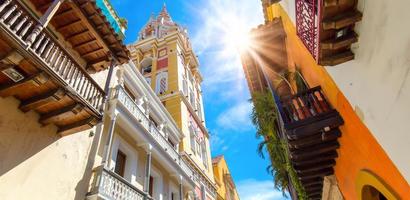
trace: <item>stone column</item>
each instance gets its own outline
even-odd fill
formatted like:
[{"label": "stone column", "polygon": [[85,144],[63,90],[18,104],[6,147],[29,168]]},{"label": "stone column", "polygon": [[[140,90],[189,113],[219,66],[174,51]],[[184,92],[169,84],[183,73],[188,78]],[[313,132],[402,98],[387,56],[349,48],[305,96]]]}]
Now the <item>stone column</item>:
[{"label": "stone column", "polygon": [[180,174],[179,179],[179,200],[183,200],[184,193],[183,192],[183,178]]},{"label": "stone column", "polygon": [[42,17],[39,19],[39,23],[28,37],[26,42],[29,47],[33,42],[34,42],[36,38],[40,33],[49,23],[55,14],[58,10],[61,5],[65,0],[54,0],[53,2]]},{"label": "stone column", "polygon": [[149,193],[150,187],[149,189],[150,185],[151,168],[152,152],[151,154],[152,146],[151,144],[145,144],[145,149],[147,154],[146,165],[145,173],[144,186],[144,192]]},{"label": "stone column", "polygon": [[116,119],[118,115],[118,113],[117,111],[113,111],[115,112],[108,116],[112,117],[111,118],[108,131],[108,138],[105,145],[104,150],[102,165],[108,169],[109,160],[111,156],[113,138],[114,134],[114,130],[116,122]]}]

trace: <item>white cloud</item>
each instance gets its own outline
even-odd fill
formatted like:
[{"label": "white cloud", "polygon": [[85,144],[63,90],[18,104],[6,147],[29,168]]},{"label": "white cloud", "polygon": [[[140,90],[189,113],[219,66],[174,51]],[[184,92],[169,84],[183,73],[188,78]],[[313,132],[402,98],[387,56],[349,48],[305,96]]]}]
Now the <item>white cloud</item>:
[{"label": "white cloud", "polygon": [[272,180],[266,180],[260,181],[252,179],[246,179],[248,180],[244,180],[237,183],[237,189],[241,200],[283,200],[287,199],[282,194],[282,192],[274,189],[274,185]]},{"label": "white cloud", "polygon": [[217,119],[217,124],[219,128],[226,130],[232,130],[241,132],[242,131],[247,131],[252,128],[252,124],[251,122],[250,115],[252,107],[251,103],[246,101],[243,101],[226,110],[219,115]]},{"label": "white cloud", "polygon": [[212,136],[210,140],[211,146],[216,149],[219,149],[226,145],[225,142],[225,140],[220,137],[218,132],[216,131],[212,131]]}]

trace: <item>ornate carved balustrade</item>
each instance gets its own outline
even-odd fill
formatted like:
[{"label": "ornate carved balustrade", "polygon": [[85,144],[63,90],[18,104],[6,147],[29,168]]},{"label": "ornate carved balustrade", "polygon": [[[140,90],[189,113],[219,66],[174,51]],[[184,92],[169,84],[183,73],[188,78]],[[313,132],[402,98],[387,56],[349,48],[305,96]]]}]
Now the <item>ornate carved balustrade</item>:
[{"label": "ornate carved balustrade", "polygon": [[87,195],[89,198],[94,195],[98,196],[98,199],[113,200],[146,200],[151,199],[148,194],[140,190],[131,184],[126,180],[120,176],[116,174],[116,173],[106,169],[102,166],[96,168],[93,172],[93,180],[90,192]]},{"label": "ornate carved balustrade", "polygon": [[347,0],[343,1],[329,0],[295,0],[296,6],[296,26],[298,36],[317,62],[322,65],[337,65],[348,61],[354,59],[354,54],[350,49],[352,44],[358,41],[358,37],[354,30],[355,23],[361,20],[362,15],[356,8],[357,4],[357,0]]},{"label": "ornate carved balustrade", "polygon": [[114,99],[117,99],[130,113],[136,120],[140,122],[141,125],[147,132],[156,142],[170,157],[173,161],[177,163],[184,173],[189,177],[193,177],[193,172],[187,164],[180,155],[161,133],[155,125],[146,115],[139,107],[135,101],[130,97],[122,87],[118,86],[115,91]]},{"label": "ornate carved balustrade", "polygon": [[319,16],[317,16],[318,0],[296,0],[296,23],[297,33],[299,37],[315,59],[317,60],[318,54],[318,26],[320,22],[319,20]]},{"label": "ornate carved balustrade", "polygon": [[282,98],[282,106],[283,110],[282,115],[286,129],[293,129],[297,127],[312,123],[318,120],[322,117],[333,112],[334,111],[331,106],[326,99],[320,86],[318,87],[312,88],[289,97]]}]

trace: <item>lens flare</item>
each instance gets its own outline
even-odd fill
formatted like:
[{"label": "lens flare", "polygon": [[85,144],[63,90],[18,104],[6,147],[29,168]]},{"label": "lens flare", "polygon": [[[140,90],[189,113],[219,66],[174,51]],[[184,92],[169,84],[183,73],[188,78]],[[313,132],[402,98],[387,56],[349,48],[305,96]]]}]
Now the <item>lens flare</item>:
[{"label": "lens flare", "polygon": [[250,38],[248,32],[249,34],[249,27],[247,27],[241,23],[237,22],[236,23],[232,23],[228,25],[225,29],[224,34],[223,41],[226,50],[231,52],[236,50],[237,51],[242,51],[247,49],[251,44]]}]

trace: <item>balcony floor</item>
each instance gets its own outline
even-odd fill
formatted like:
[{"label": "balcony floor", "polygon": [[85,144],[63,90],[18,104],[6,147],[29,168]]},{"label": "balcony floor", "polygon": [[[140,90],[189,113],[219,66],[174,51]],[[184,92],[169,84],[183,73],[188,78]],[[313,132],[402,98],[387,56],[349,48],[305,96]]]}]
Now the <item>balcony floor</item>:
[{"label": "balcony floor", "polygon": [[34,61],[30,59],[28,52],[17,44],[10,40],[8,35],[2,32],[0,42],[0,70],[2,71],[11,67],[7,61],[17,56],[10,56],[17,52],[21,56],[17,64],[12,64],[12,68],[25,77],[16,83],[3,73],[0,73],[0,96],[3,97],[13,96],[21,101],[20,108],[24,113],[32,110],[36,112],[40,115],[40,121],[43,125],[52,124],[57,125],[59,134],[66,135],[91,128],[100,120],[100,116],[76,100],[75,95],[66,90],[49,74],[37,66]]}]

